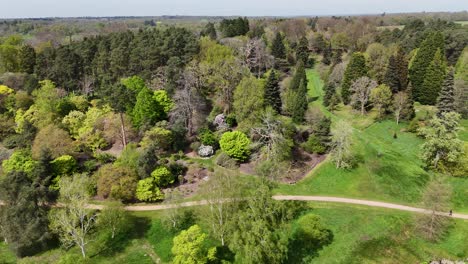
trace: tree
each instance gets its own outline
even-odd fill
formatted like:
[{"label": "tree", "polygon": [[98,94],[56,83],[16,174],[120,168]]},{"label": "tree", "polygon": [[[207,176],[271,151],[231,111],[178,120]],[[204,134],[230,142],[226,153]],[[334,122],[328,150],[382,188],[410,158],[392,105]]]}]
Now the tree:
[{"label": "tree", "polygon": [[457,165],[460,161],[460,159],[463,154],[463,141],[460,140],[457,133],[460,129],[459,125],[460,115],[454,112],[444,112],[440,117],[436,116],[433,117],[426,126],[420,129],[419,133],[423,135],[425,139],[425,141],[421,147],[422,150],[421,157],[427,167],[440,171],[446,170]]},{"label": "tree", "polygon": [[239,161],[245,161],[249,158],[250,154],[250,141],[247,136],[243,133],[239,131],[234,131],[232,132],[225,132],[221,137],[219,143],[222,151],[229,155],[231,157]]},{"label": "tree", "polygon": [[332,51],[331,44],[330,44],[324,49],[323,54],[322,63],[326,65],[330,65],[331,63],[332,55]]},{"label": "tree", "polygon": [[24,72],[29,74],[33,74],[34,70],[34,67],[36,63],[36,53],[34,49],[34,48],[29,45],[24,45],[20,48],[18,61],[19,67],[19,71]]},{"label": "tree", "polygon": [[417,225],[417,228],[425,239],[432,241],[437,241],[443,236],[450,220],[447,216],[440,215],[440,213],[448,212],[451,193],[451,189],[450,185],[443,183],[441,179],[433,179],[427,186],[423,194],[422,200],[423,206],[431,211],[429,214],[425,214],[418,216],[416,221]]},{"label": "tree", "polygon": [[50,238],[50,234],[48,229],[47,208],[39,205],[39,200],[38,193],[35,189],[32,182],[26,173],[18,171],[13,171],[5,175],[0,183],[0,200],[4,203],[0,208],[0,235],[14,252],[18,257],[22,257],[32,255],[43,249]]},{"label": "tree", "polygon": [[464,118],[468,118],[468,82],[462,79],[455,79],[454,87],[455,87],[454,92],[454,96],[455,100],[454,103],[456,111],[461,114]]},{"label": "tree", "polygon": [[392,93],[389,86],[382,84],[371,90],[370,99],[374,106],[378,110],[379,116],[380,118],[387,111],[388,111],[390,106],[392,102]]},{"label": "tree", "polygon": [[399,124],[400,119],[403,118],[407,119],[411,117],[412,115],[412,107],[410,104],[410,99],[407,93],[403,92],[398,92],[398,93],[394,95],[393,102],[393,109],[397,125],[398,124]]},{"label": "tree", "polygon": [[[435,57],[437,50],[439,50],[439,57],[438,59],[442,60],[441,55],[444,50],[444,38],[441,32],[434,32],[427,35],[426,39],[422,42],[413,60],[411,67],[409,71],[409,78],[413,86],[413,94],[415,101],[425,102],[427,101],[421,98],[427,93],[426,88],[424,84],[426,77],[431,77],[427,73],[427,71]],[[436,94],[434,100],[438,97]]]},{"label": "tree", "polygon": [[104,198],[111,198],[124,201],[128,201],[133,199],[135,195],[136,188],[138,176],[134,170],[128,166],[121,166],[110,164],[102,166],[96,173],[97,183],[97,191],[98,195]]},{"label": "tree", "polygon": [[455,111],[455,107],[454,86],[454,72],[452,69],[447,75],[443,83],[442,88],[442,89],[438,98],[437,103],[438,113],[439,115],[445,112],[451,112]]},{"label": "tree", "polygon": [[262,82],[252,76],[248,77],[244,77],[237,87],[234,92],[234,101],[233,105],[236,118],[237,122],[239,123],[240,127],[248,130],[255,123],[264,107],[264,86]]},{"label": "tree", "polygon": [[271,198],[271,189],[264,183],[260,183],[256,185],[254,192],[246,196],[247,198],[243,207],[237,214],[234,222],[232,239],[230,241],[229,246],[236,254],[236,260],[246,264],[265,263],[280,264],[287,256],[289,229],[288,223],[294,216],[294,208],[293,204],[276,201]]},{"label": "tree", "polygon": [[276,58],[281,59],[285,59],[286,57],[286,49],[283,42],[283,38],[282,34],[278,31],[272,43],[271,50],[271,54]]},{"label": "tree", "polygon": [[250,70],[253,74],[260,78],[264,71],[269,67],[273,66],[273,62],[274,58],[267,53],[265,43],[263,39],[255,38],[250,39],[242,49],[242,53],[241,55],[246,65]]},{"label": "tree", "polygon": [[406,58],[404,51],[401,47],[398,47],[396,54],[390,56],[387,68],[384,79],[384,83],[388,85],[391,89],[393,93],[397,93],[397,92],[406,90],[408,82],[408,61]]},{"label": "tree", "polygon": [[165,187],[169,185],[170,184],[174,183],[175,179],[171,172],[165,167],[162,166],[157,168],[151,173],[151,177],[155,178],[154,179],[154,182],[157,186],[161,187]]},{"label": "tree", "polygon": [[333,96],[335,96],[336,92],[336,88],[334,83],[328,82],[328,83],[325,89],[325,94],[323,98],[323,103],[326,107],[330,106],[331,101],[332,101]]},{"label": "tree", "polygon": [[299,41],[296,51],[296,60],[298,63],[301,62],[305,65],[308,66],[309,64],[309,54],[308,41],[306,37],[304,35]]},{"label": "tree", "polygon": [[163,108],[155,98],[153,93],[150,89],[145,87],[138,93],[136,103],[132,113],[133,123],[138,129],[144,125],[152,125],[163,118],[165,113]]},{"label": "tree", "polygon": [[188,229],[181,232],[178,236],[174,237],[173,242],[172,252],[174,255],[173,264],[201,264],[206,263],[210,260],[214,260],[216,251],[216,248],[214,248],[207,250],[205,246],[207,235],[202,232],[201,228],[197,225],[193,225]]},{"label": "tree", "polygon": [[356,107],[360,109],[361,116],[362,114],[363,116],[365,112],[365,108],[369,100],[370,96],[372,90],[377,87],[377,82],[368,78],[369,77],[360,77],[360,78],[353,82],[350,90],[353,92],[351,100],[352,104]]},{"label": "tree", "polygon": [[427,104],[432,105],[436,104],[437,99],[441,90],[442,86],[446,73],[446,69],[445,58],[439,49],[435,54],[433,60],[427,69],[423,84],[424,91],[420,91],[419,98],[419,102],[423,104]]},{"label": "tree", "polygon": [[111,238],[114,239],[115,235],[122,231],[122,229],[126,228],[125,225],[128,224],[128,216],[121,203],[117,202],[115,203],[107,204],[105,208],[98,214],[97,224],[101,230],[109,230],[111,234]]},{"label": "tree", "polygon": [[295,122],[302,122],[304,119],[304,115],[306,111],[308,106],[307,87],[307,78],[303,62],[299,61],[294,75],[291,81],[286,94],[286,102],[285,107],[287,111],[292,117]]},{"label": "tree", "polygon": [[49,125],[40,130],[36,136],[33,143],[32,148],[32,154],[34,158],[38,158],[42,149],[46,149],[50,150],[53,158],[57,158],[63,155],[72,154],[74,151],[74,143],[67,132],[54,125]]},{"label": "tree", "polygon": [[55,233],[59,235],[60,240],[65,247],[70,247],[74,245],[78,246],[81,250],[83,258],[86,258],[86,250],[87,246],[90,241],[89,237],[91,234],[95,225],[96,219],[96,214],[93,210],[88,208],[90,197],[88,190],[90,184],[90,180],[86,175],[76,174],[72,178],[65,177],[60,180],[60,191],[59,202],[63,204],[64,208],[57,208],[52,210],[49,215],[50,227]]},{"label": "tree", "polygon": [[201,186],[200,192],[203,198],[207,201],[208,205],[200,208],[200,213],[205,221],[210,225],[212,234],[221,241],[221,245],[225,246],[232,225],[232,221],[236,214],[239,205],[237,199],[240,195],[240,187],[236,175],[226,171],[216,170],[209,180]]},{"label": "tree", "polygon": [[372,77],[379,83],[381,83],[384,81],[384,77],[387,69],[387,65],[389,53],[387,48],[383,44],[379,43],[372,43],[367,47],[366,52],[368,56],[369,72]]},{"label": "tree", "polygon": [[205,26],[201,33],[201,36],[206,36],[213,40],[216,40],[217,38],[217,34],[214,23],[210,22],[208,22]]},{"label": "tree", "polygon": [[331,141],[332,150],[331,151],[332,159],[335,163],[337,168],[347,168],[352,165],[349,163],[351,155],[352,127],[347,121],[340,120],[331,131],[332,137],[332,143]]},{"label": "tree", "polygon": [[367,72],[366,59],[362,53],[355,52],[353,53],[350,61],[346,68],[343,79],[342,86],[341,95],[344,103],[348,105],[351,100],[351,96],[352,94],[351,90],[351,86],[358,78],[362,77],[367,76]]},{"label": "tree", "polygon": [[282,106],[281,97],[279,83],[277,72],[275,70],[271,70],[271,71],[265,84],[265,89],[264,87],[265,92],[264,97],[265,105],[271,107],[278,113],[282,112],[281,111]]}]

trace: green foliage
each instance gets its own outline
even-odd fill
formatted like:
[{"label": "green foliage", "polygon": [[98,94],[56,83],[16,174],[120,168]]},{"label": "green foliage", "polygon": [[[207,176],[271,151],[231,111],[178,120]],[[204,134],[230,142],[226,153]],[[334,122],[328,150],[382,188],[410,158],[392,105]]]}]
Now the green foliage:
[{"label": "green foliage", "polygon": [[175,179],[171,172],[165,167],[158,167],[151,173],[151,177],[155,180],[154,181],[153,183],[162,188],[167,186],[170,184],[174,183]]},{"label": "green foliage", "polygon": [[161,150],[168,151],[172,146],[172,144],[174,140],[174,137],[173,132],[160,126],[155,126],[155,127],[145,132],[144,136],[140,144],[143,148],[147,148],[153,145],[157,148]]},{"label": "green foliage", "polygon": [[370,96],[370,100],[378,111],[379,115],[381,118],[383,114],[388,111],[392,102],[392,91],[391,91],[389,86],[382,84],[384,85],[380,85],[375,88],[371,90]]},{"label": "green foliage", "polygon": [[327,149],[320,141],[318,137],[312,134],[313,135],[310,135],[307,141],[300,145],[304,148],[305,152],[306,151],[310,153],[314,153],[321,154],[325,153]]},{"label": "green foliage", "polygon": [[298,45],[296,49],[296,60],[297,62],[301,62],[306,66],[310,66],[309,63],[309,56],[308,41],[306,37],[304,35],[299,41]]},{"label": "green foliage", "polygon": [[425,137],[426,141],[421,147],[422,151],[421,157],[425,164],[429,167],[439,171],[448,170],[460,162],[463,154],[463,142],[458,137],[457,131],[460,130],[459,123],[460,115],[454,112],[449,112],[445,113],[442,113],[440,118],[435,116],[430,120],[428,125],[420,129],[419,133]]},{"label": "green foliage", "polygon": [[72,154],[75,148],[74,143],[67,132],[57,126],[53,125],[49,125],[40,130],[36,136],[33,143],[32,148],[32,154],[35,158],[39,157],[40,153],[43,149],[48,149],[51,153],[53,158],[57,158],[63,155]]},{"label": "green foliage", "polygon": [[150,89],[145,87],[138,93],[135,106],[132,113],[132,117],[134,125],[139,128],[145,125],[154,125],[158,121],[163,119],[165,114],[164,109],[155,98],[154,93]]},{"label": "green foliage", "polygon": [[250,141],[247,136],[243,133],[239,131],[234,131],[232,132],[227,132],[222,135],[219,143],[220,143],[221,150],[231,157],[239,161],[245,161],[249,158],[250,154]]},{"label": "green foliage", "polygon": [[347,104],[350,102],[351,96],[351,86],[354,81],[361,77],[368,75],[368,69],[365,57],[362,53],[356,52],[353,53],[350,61],[345,71],[342,86],[341,95],[344,103]]},{"label": "green foliage", "polygon": [[455,107],[454,86],[454,73],[452,69],[447,75],[444,80],[440,94],[437,100],[437,106],[439,115],[440,114],[446,112],[451,112],[455,111]]},{"label": "green foliage", "polygon": [[307,77],[305,71],[304,64],[300,60],[297,66],[296,65],[296,70],[292,80],[285,96],[287,112],[291,115],[294,121],[299,123],[303,121],[305,112],[308,106],[307,89]]},{"label": "green foliage", "polygon": [[165,90],[156,90],[154,93],[154,98],[162,108],[164,112],[163,118],[166,118],[167,116],[167,115],[174,106],[174,104],[170,98]]},{"label": "green foliage", "polygon": [[77,168],[77,161],[72,156],[68,155],[63,155],[53,160],[51,163],[53,170],[54,174],[58,176],[66,175],[70,175],[74,173]]},{"label": "green foliage", "polygon": [[265,105],[268,106],[272,107],[277,113],[281,113],[282,106],[281,95],[280,91],[278,75],[276,71],[272,69],[265,84],[264,93],[264,97]]},{"label": "green foliage", "polygon": [[[413,95],[415,100],[424,103],[430,103],[434,104],[438,94],[438,84],[430,85],[437,90],[427,90],[424,84],[428,78],[432,78],[431,74],[432,74],[436,74],[435,78],[440,78],[439,67],[445,61],[444,50],[444,35],[440,32],[434,32],[427,35],[426,39],[421,44],[413,60],[409,73],[410,80],[413,87]],[[439,54],[436,62],[434,62],[436,58],[436,54],[439,49]],[[430,67],[432,67],[432,73],[430,74],[427,73]],[[430,94],[428,98],[424,98],[426,94]],[[434,65],[434,63],[438,64],[440,65]]]},{"label": "green foliage", "polygon": [[137,76],[134,76],[130,77],[121,79],[121,82],[126,88],[131,90],[137,94],[142,90],[146,88],[146,86],[145,82],[141,77]]},{"label": "green foliage", "polygon": [[233,101],[234,112],[238,123],[243,129],[248,130],[255,124],[256,120],[260,114],[263,109],[264,97],[264,87],[262,82],[253,76],[249,76],[242,79],[238,86],[236,88],[234,92],[234,103]]},{"label": "green foliage", "polygon": [[225,152],[221,152],[216,158],[215,160],[215,164],[222,167],[230,169],[234,169],[237,168],[237,164],[236,160],[232,158],[227,154]]},{"label": "green foliage", "polygon": [[397,93],[398,91],[402,91],[406,90],[408,81],[408,61],[402,48],[398,47],[396,54],[391,55],[389,59],[387,70],[384,77],[384,83],[388,85],[391,89],[393,93]]},{"label": "green foliage", "polygon": [[277,32],[275,37],[272,43],[271,49],[271,53],[275,58],[284,59],[286,58],[286,50],[285,46],[283,42],[283,37],[281,33],[279,32]]},{"label": "green foliage", "polygon": [[181,232],[178,236],[174,237],[173,242],[172,252],[174,256],[173,263],[176,264],[199,264],[206,263],[215,259],[216,248],[214,248],[207,250],[205,244],[207,239],[207,235],[202,232],[201,228],[197,225],[193,225],[188,229]]},{"label": "green foliage", "polygon": [[419,103],[432,105],[436,104],[437,99],[441,90],[443,82],[445,78],[446,72],[446,67],[445,58],[441,51],[437,50],[432,61],[426,71],[423,84],[424,89],[423,93],[416,94],[417,90],[413,90],[414,94],[418,95]]},{"label": "green foliage", "polygon": [[199,130],[198,134],[198,138],[203,145],[207,146],[211,146],[216,149],[219,147],[219,143],[216,135],[210,129],[206,128],[203,128]]},{"label": "green foliage", "polygon": [[20,150],[15,150],[9,159],[3,161],[2,164],[3,173],[7,174],[11,172],[17,171],[18,172],[24,172],[29,175],[30,175],[35,168],[37,164],[37,162],[36,161],[32,159],[31,153],[29,150],[23,149],[18,149]]},{"label": "green foliage", "polygon": [[134,170],[130,168],[126,167],[109,164],[103,166],[98,170],[94,176],[97,180],[97,194],[104,198],[112,198],[118,200],[127,201],[132,200],[135,196],[135,191],[137,187],[137,181],[138,177]]},{"label": "green foliage", "polygon": [[220,30],[223,34],[224,37],[232,37],[244,35],[248,32],[250,28],[249,25],[249,20],[245,17],[246,18],[238,17],[240,18],[232,19],[223,19],[220,23]]},{"label": "green foliage", "polygon": [[0,182],[0,200],[4,203],[0,211],[0,235],[7,241],[9,246],[18,257],[22,257],[32,255],[40,251],[50,238],[50,235],[47,227],[48,225],[46,208],[38,204],[39,197],[38,193],[29,177],[24,172],[14,171],[6,175]]},{"label": "green foliage", "polygon": [[205,26],[205,28],[201,31],[200,35],[204,37],[208,37],[212,40],[216,40],[217,38],[217,34],[214,23],[210,22],[208,22]]},{"label": "green foliage", "polygon": [[149,177],[139,181],[138,182],[136,190],[136,198],[142,201],[147,201],[151,202],[160,200],[164,199],[164,195],[155,183],[155,179],[153,177]]}]

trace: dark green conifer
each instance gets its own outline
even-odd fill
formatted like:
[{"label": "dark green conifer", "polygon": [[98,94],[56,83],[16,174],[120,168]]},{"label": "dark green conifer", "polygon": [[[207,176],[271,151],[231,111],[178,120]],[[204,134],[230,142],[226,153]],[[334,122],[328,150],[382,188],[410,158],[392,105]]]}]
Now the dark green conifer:
[{"label": "dark green conifer", "polygon": [[307,66],[308,64],[309,56],[308,41],[306,37],[304,36],[300,39],[296,52],[296,59],[298,62],[302,60],[303,64]]},{"label": "dark green conifer", "polygon": [[445,62],[440,50],[438,50],[435,55],[433,60],[430,64],[425,74],[423,85],[424,91],[419,93],[419,102],[422,104],[431,105],[435,105],[441,89],[445,76]]},{"label": "dark green conifer", "polygon": [[353,53],[350,61],[345,71],[342,86],[341,94],[343,102],[346,104],[350,103],[351,93],[350,88],[353,82],[359,78],[368,75],[368,69],[366,64],[366,60],[363,54],[359,52]]},{"label": "dark green conifer", "polygon": [[282,104],[281,100],[279,83],[278,76],[275,70],[272,70],[269,75],[267,81],[265,85],[265,93],[264,98],[266,106],[270,106],[278,113],[282,112],[281,111]]},{"label": "dark green conifer", "polygon": [[400,91],[406,90],[408,81],[408,62],[405,56],[403,49],[399,47],[396,54],[392,55],[389,59],[389,63],[387,69],[384,79],[384,83],[388,85],[392,90],[393,93]]},{"label": "dark green conifer", "polygon": [[438,113],[439,115],[445,112],[448,112],[455,111],[455,106],[454,101],[455,103],[454,92],[454,71],[450,70],[445,79],[442,86],[442,89],[438,98],[437,103]]},{"label": "dark green conifer", "polygon": [[272,55],[276,58],[282,59],[286,58],[286,50],[283,42],[283,38],[280,32],[277,32],[277,33],[274,40],[273,40],[271,49]]}]

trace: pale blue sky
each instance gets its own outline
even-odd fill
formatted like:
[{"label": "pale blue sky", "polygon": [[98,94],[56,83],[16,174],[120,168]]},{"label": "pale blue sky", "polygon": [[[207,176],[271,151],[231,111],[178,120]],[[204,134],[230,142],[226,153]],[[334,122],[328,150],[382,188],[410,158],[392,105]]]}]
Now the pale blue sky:
[{"label": "pale blue sky", "polygon": [[95,16],[148,16],[171,15],[211,15],[274,16],[321,15],[346,14],[360,14],[405,12],[460,11],[468,10],[468,0],[168,0],[46,0],[0,0],[0,18],[34,17],[46,17]]}]

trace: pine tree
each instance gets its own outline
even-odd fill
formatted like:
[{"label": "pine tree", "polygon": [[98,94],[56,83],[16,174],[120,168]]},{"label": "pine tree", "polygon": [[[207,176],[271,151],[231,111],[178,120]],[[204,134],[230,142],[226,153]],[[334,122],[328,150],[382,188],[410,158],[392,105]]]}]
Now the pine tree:
[{"label": "pine tree", "polygon": [[425,75],[423,84],[424,92],[419,94],[419,102],[423,104],[432,105],[436,104],[437,99],[439,95],[445,76],[445,62],[440,50],[438,50],[435,55],[433,60],[430,64],[427,70]]},{"label": "pine tree", "polygon": [[299,61],[296,67],[296,70],[292,80],[291,79],[290,88],[292,90],[298,90],[300,85],[301,81],[304,81],[306,84],[307,86],[307,79],[303,61]]},{"label": "pine tree", "polygon": [[390,56],[387,71],[384,78],[384,83],[388,85],[392,90],[393,93],[397,93],[398,91],[402,91],[407,88],[408,76],[408,62],[405,56],[403,49],[399,47],[396,54]]},{"label": "pine tree", "polygon": [[323,54],[322,63],[326,65],[330,65],[332,57],[332,51],[331,44],[329,45],[323,50]]},{"label": "pine tree", "polygon": [[300,39],[296,52],[296,59],[298,62],[301,61],[305,64],[303,65],[308,65],[309,55],[308,45],[308,41],[306,37],[304,36]]},{"label": "pine tree", "polygon": [[331,101],[333,97],[336,93],[336,88],[334,84],[330,82],[327,85],[325,92],[325,94],[323,100],[323,104],[328,107],[329,106]]},{"label": "pine tree", "polygon": [[415,100],[421,102],[422,98],[425,97],[426,91],[424,84],[427,74],[426,74],[435,55],[438,49],[444,54],[444,38],[441,32],[435,32],[429,34],[420,46],[416,54],[409,72],[409,77],[411,82],[413,86],[413,95]]},{"label": "pine tree", "polygon": [[214,25],[212,22],[208,22],[205,27],[201,33],[201,36],[206,36],[213,40],[216,40],[217,38],[217,33]]},{"label": "pine tree", "polygon": [[286,52],[285,47],[283,42],[283,38],[280,32],[277,32],[275,38],[272,43],[271,52],[272,54],[275,58],[284,59],[286,58]]},{"label": "pine tree", "polygon": [[442,89],[438,98],[437,105],[438,111],[438,115],[440,115],[445,112],[450,112],[455,111],[455,106],[454,101],[455,103],[454,92],[454,71],[450,70],[445,79],[442,86]]},{"label": "pine tree", "polygon": [[345,104],[349,104],[351,95],[351,92],[350,88],[352,83],[359,78],[368,75],[368,69],[366,64],[366,60],[363,54],[359,52],[353,53],[350,61],[345,71],[343,80],[341,93],[342,99]]},{"label": "pine tree", "polygon": [[292,107],[291,115],[294,122],[300,123],[304,120],[304,116],[308,106],[307,91],[307,83],[303,80],[301,80],[299,87],[297,91],[294,91],[295,98],[295,102]]},{"label": "pine tree", "polygon": [[36,61],[36,54],[34,48],[29,45],[25,45],[21,47],[19,54],[19,69],[21,72],[25,72],[31,74],[34,72],[34,68]]},{"label": "pine tree", "polygon": [[333,51],[332,60],[332,64],[335,65],[336,65],[342,62],[342,55],[343,51],[341,49],[337,49]]},{"label": "pine tree", "polygon": [[272,70],[269,75],[267,81],[265,85],[265,93],[264,98],[266,106],[270,106],[278,113],[282,112],[281,111],[282,104],[281,100],[279,83],[278,76],[275,70]]}]

